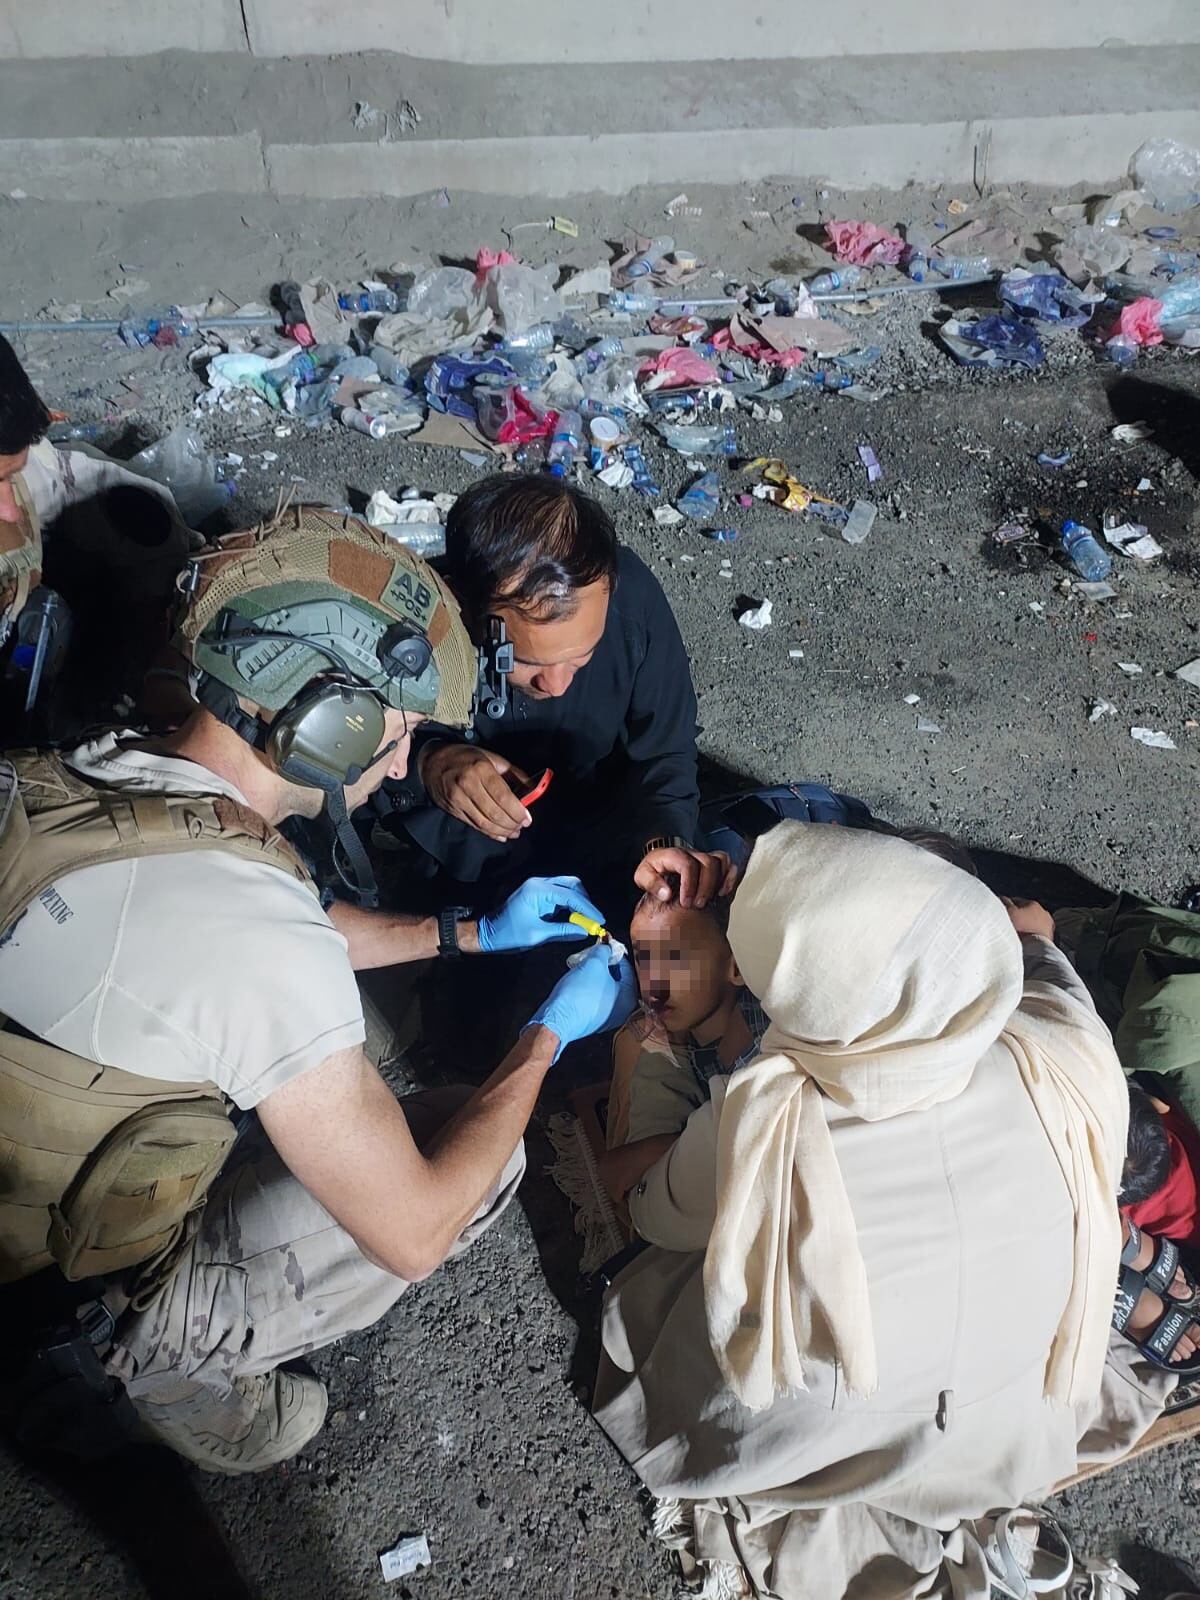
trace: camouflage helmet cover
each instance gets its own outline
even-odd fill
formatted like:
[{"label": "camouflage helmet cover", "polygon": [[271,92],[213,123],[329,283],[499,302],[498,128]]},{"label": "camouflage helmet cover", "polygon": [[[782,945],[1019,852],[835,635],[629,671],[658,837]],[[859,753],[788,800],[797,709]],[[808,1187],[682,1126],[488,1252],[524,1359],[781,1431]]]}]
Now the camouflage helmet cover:
[{"label": "camouflage helmet cover", "polygon": [[[216,551],[202,553],[194,563],[195,578],[179,631],[193,665],[259,708],[278,712],[311,682],[334,671],[328,655],[304,641],[315,640],[344,660],[356,679],[376,691],[384,704],[424,715],[450,727],[468,724],[477,676],[476,653],[445,582],[424,561],[357,518],[319,507],[292,507],[271,522],[224,538]],[[397,621],[416,625],[432,646],[432,659],[419,678],[389,676],[380,660],[379,642]],[[255,639],[234,650],[220,643],[228,621],[225,612],[262,633],[289,635],[286,641]]]}]

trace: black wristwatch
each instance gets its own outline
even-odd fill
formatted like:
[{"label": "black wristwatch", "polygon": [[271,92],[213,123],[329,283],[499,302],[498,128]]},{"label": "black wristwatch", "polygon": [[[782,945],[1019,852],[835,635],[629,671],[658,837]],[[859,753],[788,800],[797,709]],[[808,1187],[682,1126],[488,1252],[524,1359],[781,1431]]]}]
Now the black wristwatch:
[{"label": "black wristwatch", "polygon": [[466,920],[471,916],[471,909],[459,905],[442,908],[438,915],[438,931],[439,935],[438,950],[439,956],[453,959],[461,957],[463,953],[458,943],[457,928],[459,922]]},{"label": "black wristwatch", "polygon": [[643,850],[643,857],[653,851],[661,849],[672,848],[693,851],[694,847],[691,841],[681,836],[658,836],[647,841]]}]

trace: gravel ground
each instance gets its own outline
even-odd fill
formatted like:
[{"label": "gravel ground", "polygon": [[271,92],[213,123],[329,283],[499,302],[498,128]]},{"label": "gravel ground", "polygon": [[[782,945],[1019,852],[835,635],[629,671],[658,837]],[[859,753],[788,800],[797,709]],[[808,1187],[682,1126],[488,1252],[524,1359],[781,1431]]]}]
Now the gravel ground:
[{"label": "gravel ground", "polygon": [[[949,828],[986,852],[997,876],[1066,902],[1087,887],[1044,865],[1056,862],[1104,889],[1125,885],[1170,900],[1200,875],[1194,800],[1200,756],[1200,693],[1169,674],[1200,651],[1195,475],[1200,468],[1200,368],[1174,352],[1151,352],[1128,377],[1100,363],[1076,333],[1051,336],[1042,372],[993,378],[953,367],[931,331],[945,308],[925,295],[894,303],[865,326],[884,353],[869,382],[887,392],[874,404],[811,393],[786,404],[783,424],[735,420],[740,455],[781,455],[804,483],[838,500],[873,497],[881,514],[867,542],[852,549],[820,524],[761,503],[739,507],[734,469],[723,468],[722,521],[740,529],[733,545],[653,524],[646,501],[598,488],[621,533],[662,579],[691,650],[710,774],[822,779],[861,795],[885,817]],[[331,1425],[297,1463],[248,1482],[195,1477],[152,1451],[131,1460],[118,1485],[103,1473],[58,1481],[8,1456],[0,1465],[7,1515],[0,1537],[0,1593],[12,1600],[213,1594],[311,1600],[382,1594],[376,1553],[406,1532],[428,1531],[434,1568],[389,1592],[430,1600],[539,1591],[574,1597],[665,1597],[675,1590],[669,1560],[651,1538],[637,1485],[580,1404],[593,1366],[595,1303],[580,1290],[567,1208],[541,1171],[549,1154],[536,1128],[523,1200],[473,1251],[407,1296],[380,1326],[314,1358],[331,1391]],[[163,297],[260,296],[282,265],[348,273],[436,248],[458,257],[530,209],[456,197],[449,211],[420,203],[352,217],[336,208],[273,208],[248,220],[213,198],[178,208],[20,207],[6,245],[6,305],[27,313],[45,302],[100,295],[127,263]],[[375,488],[461,491],[479,472],[454,453],[299,427],[216,414],[198,423],[210,444],[246,457],[234,509],[246,521],[273,508],[279,488],[356,506]],[[1166,1554],[1200,1561],[1200,1526],[1194,1514],[1199,1447],[1185,1444],[1070,1491],[1061,1505],[1084,1550],[1116,1552],[1153,1600],[1177,1586]],[[80,419],[112,417],[113,448],[124,455],[188,412],[200,388],[179,354],[100,349],[63,335],[29,337],[21,349],[48,400]],[[792,187],[764,185],[761,194],[694,192],[706,212],[686,233],[723,274],[799,270],[815,253],[797,228],[819,213],[946,216],[947,194],[791,199]],[[1021,512],[1099,524],[1110,505],[1147,524],[1166,552],[1152,568],[1118,561],[1117,598],[1096,606],[1081,597],[1058,559],[1035,545],[1000,550],[989,533]],[[657,232],[665,192],[614,203],[572,197],[554,206],[581,221],[581,244],[561,253],[581,265],[631,223]],[[649,443],[647,458],[672,499],[695,470]],[[735,621],[743,600],[773,600],[773,626],[751,635]],[[1129,737],[1134,725],[1167,731],[1178,749],[1149,750]],[[1113,441],[1112,426],[1146,420],[1154,437],[1133,447]],[[874,447],[885,477],[869,490],[858,444]],[[1034,237],[1052,197],[1020,195]],[[1065,469],[1039,467],[1039,450],[1071,449]],[[534,260],[551,253],[539,233],[516,236]],[[1088,723],[1095,699],[1110,700],[1117,714]]]}]

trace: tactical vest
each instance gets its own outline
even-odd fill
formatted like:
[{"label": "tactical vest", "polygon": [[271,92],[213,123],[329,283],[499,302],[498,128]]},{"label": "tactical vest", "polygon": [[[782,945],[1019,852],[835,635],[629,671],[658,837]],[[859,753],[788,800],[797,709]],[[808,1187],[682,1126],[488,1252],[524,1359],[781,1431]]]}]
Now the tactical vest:
[{"label": "tactical vest", "polygon": [[[85,1059],[12,1030],[0,1031],[0,1283],[14,1281],[55,1263],[69,1280],[108,1275],[137,1266],[160,1277],[176,1257],[189,1223],[232,1148],[235,1135],[226,1100],[214,1084],[161,1081]],[[86,783],[53,754],[20,751],[0,760],[0,941],[8,935],[34,900],[63,876],[91,865],[195,850],[218,849],[283,870],[316,891],[304,866],[282,837],[254,812],[224,796],[131,794]]]}]

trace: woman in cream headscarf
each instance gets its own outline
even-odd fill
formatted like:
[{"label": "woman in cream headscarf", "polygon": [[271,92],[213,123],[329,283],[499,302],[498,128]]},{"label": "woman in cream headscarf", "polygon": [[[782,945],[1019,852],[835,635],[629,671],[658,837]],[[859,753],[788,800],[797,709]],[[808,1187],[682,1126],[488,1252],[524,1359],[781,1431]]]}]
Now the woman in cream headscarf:
[{"label": "woman in cream headscarf", "polygon": [[[759,1057],[724,1080],[629,1197],[635,1227],[652,1244],[616,1282],[606,1302],[596,1416],[653,1492],[693,1503],[697,1555],[741,1564],[757,1593],[792,1600],[876,1600],[939,1593],[947,1536],[961,1522],[1046,1489],[1075,1471],[1082,1456],[1119,1455],[1156,1417],[1173,1380],[1134,1366],[1130,1347],[1105,1366],[1121,1239],[1117,1204],[1129,1107],[1125,1084],[1107,1032],[1069,966],[1048,940],[1018,937],[1003,903],[961,869],[902,840],[786,822],[760,839],[733,905],[728,937],[741,972],[772,1022]],[[958,1595],[988,1594],[967,1566],[955,1577]]]}]

